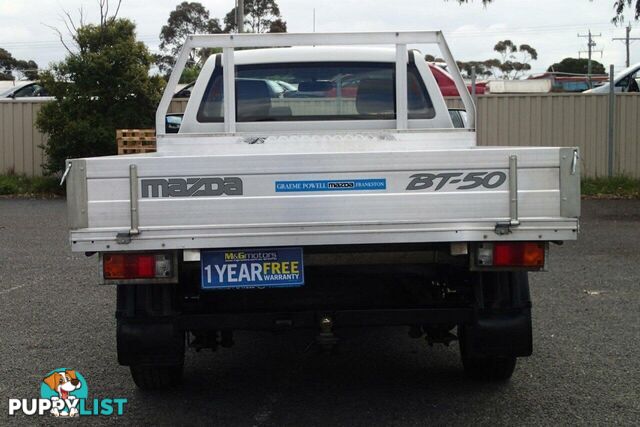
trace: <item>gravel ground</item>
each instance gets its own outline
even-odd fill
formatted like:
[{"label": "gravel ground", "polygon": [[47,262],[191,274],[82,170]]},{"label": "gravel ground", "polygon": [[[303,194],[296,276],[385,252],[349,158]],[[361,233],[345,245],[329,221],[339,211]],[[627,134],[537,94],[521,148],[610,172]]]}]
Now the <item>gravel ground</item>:
[{"label": "gravel ground", "polygon": [[324,355],[305,350],[313,337],[300,332],[281,334],[237,333],[235,347],[218,351],[188,352],[184,384],[179,390],[145,394],[134,388],[127,368],[117,365],[115,349],[115,288],[97,286],[97,259],[70,253],[66,235],[66,210],[62,200],[0,200],[0,377],[0,421],[51,424],[52,418],[7,417],[8,398],[36,398],[44,374],[56,367],[72,367],[85,375],[91,397],[120,397],[128,399],[124,416],[82,419],[96,424],[193,425],[197,424],[232,425],[461,425],[640,424],[640,201],[584,201],[581,240],[552,247],[548,272],[531,275],[531,287],[534,303],[534,356],[520,360],[512,381],[503,385],[488,385],[464,380],[456,346],[429,348],[424,341],[408,339],[405,327],[346,331],[341,335],[346,338],[334,354]]}]

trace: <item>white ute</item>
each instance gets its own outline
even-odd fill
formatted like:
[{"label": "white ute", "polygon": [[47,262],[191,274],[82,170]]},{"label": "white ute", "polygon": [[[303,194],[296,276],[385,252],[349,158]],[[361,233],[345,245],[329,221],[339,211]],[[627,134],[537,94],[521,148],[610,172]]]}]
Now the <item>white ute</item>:
[{"label": "white ute", "polygon": [[[157,388],[177,384],[182,374],[185,346],[201,349],[231,346],[233,330],[275,330],[304,327],[316,331],[318,348],[329,349],[337,343],[340,326],[409,326],[409,335],[435,344],[459,340],[463,365],[469,376],[491,380],[507,380],[514,370],[516,358],[531,355],[531,306],[527,273],[545,269],[549,243],[577,239],[580,204],[580,166],[577,148],[517,147],[476,147],[475,107],[441,32],[397,32],[388,33],[190,35],[178,59],[156,114],[157,153],[68,160],[67,190],[72,251],[100,254],[102,283],[117,285],[118,361],[130,367],[134,381],[142,388]],[[178,133],[165,134],[165,115],[190,51],[195,48],[223,48],[207,60],[193,88]],[[437,44],[455,81],[467,113],[467,128],[454,128],[445,101],[422,54],[407,45]]]}]

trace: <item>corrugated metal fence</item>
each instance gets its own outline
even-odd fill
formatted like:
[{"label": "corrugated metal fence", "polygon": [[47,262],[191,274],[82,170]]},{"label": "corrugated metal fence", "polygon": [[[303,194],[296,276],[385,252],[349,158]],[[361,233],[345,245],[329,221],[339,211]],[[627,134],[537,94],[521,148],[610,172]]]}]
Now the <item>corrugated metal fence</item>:
[{"label": "corrugated metal fence", "polygon": [[[583,175],[591,177],[607,175],[608,143],[608,95],[556,94],[527,94],[523,95],[491,95],[478,97],[478,144],[485,146],[495,145],[500,146],[514,145],[523,146],[577,146],[581,149]],[[30,175],[41,175],[42,151],[38,146],[44,142],[43,136],[35,129],[34,122],[43,100],[29,101],[0,101],[0,174],[11,172]],[[640,94],[618,94],[616,98],[614,161],[614,173],[640,178]],[[184,112],[186,100],[173,100],[169,112]],[[462,106],[458,99],[450,98],[446,103],[454,109]]]},{"label": "corrugated metal fence", "polygon": [[[608,150],[608,95],[556,94],[527,94],[525,95],[497,95],[481,96],[477,98],[477,128],[478,144],[484,146],[580,146],[583,175],[588,177],[607,176]],[[614,138],[614,175],[627,175],[640,179],[640,94],[618,94],[616,97]],[[462,104],[459,99],[450,98],[446,100],[450,108],[461,108]]]},{"label": "corrugated metal fence", "polygon": [[35,128],[35,121],[39,110],[46,100],[31,100],[27,101],[13,100],[0,101],[0,174],[14,173],[35,176],[42,175],[43,151],[40,147],[47,139]]},{"label": "corrugated metal fence", "polygon": [[178,99],[173,99],[169,106],[168,113],[183,113],[185,110],[188,102],[188,98],[176,98]]}]

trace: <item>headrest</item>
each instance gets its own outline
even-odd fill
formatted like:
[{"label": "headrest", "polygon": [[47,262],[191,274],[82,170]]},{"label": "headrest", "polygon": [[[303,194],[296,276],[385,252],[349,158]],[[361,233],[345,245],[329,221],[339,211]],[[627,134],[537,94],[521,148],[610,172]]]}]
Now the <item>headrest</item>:
[{"label": "headrest", "polygon": [[393,83],[392,79],[363,79],[359,82],[356,98],[356,108],[359,114],[395,115],[395,97]]},{"label": "headrest", "polygon": [[269,88],[266,81],[262,80],[240,79],[236,79],[235,86],[236,90],[237,118],[238,121],[249,121],[257,119],[268,119],[271,106],[271,100]]}]

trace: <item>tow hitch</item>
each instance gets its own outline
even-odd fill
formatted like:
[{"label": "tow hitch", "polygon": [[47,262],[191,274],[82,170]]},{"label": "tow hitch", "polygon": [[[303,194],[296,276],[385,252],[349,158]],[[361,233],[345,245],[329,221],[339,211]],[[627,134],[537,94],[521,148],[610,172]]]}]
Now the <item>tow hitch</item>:
[{"label": "tow hitch", "polygon": [[317,343],[323,351],[331,351],[338,342],[339,338],[334,335],[333,330],[333,319],[328,316],[323,316],[320,321],[320,332],[316,339]]},{"label": "tow hitch", "polygon": [[418,339],[424,337],[430,347],[431,347],[435,344],[442,344],[448,347],[451,342],[458,340],[458,337],[450,332],[450,327],[435,327],[416,325],[412,325],[409,330],[409,335],[411,338]]},{"label": "tow hitch", "polygon": [[234,343],[233,338],[233,334],[231,330],[214,331],[192,331],[193,339],[189,341],[189,347],[193,348],[198,352],[203,349],[209,348],[213,351],[216,351],[218,347],[228,348],[232,347]]}]

